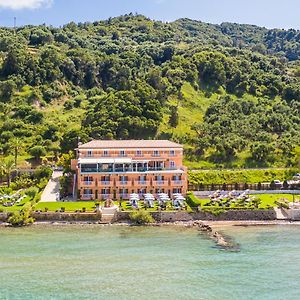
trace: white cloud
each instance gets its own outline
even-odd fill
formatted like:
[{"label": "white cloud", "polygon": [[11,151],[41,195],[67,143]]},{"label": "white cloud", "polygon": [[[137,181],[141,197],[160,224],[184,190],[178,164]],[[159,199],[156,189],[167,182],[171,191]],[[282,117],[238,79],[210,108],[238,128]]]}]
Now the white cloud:
[{"label": "white cloud", "polygon": [[0,0],[0,8],[11,9],[15,10],[22,9],[34,9],[42,7],[48,7],[52,5],[53,0]]}]

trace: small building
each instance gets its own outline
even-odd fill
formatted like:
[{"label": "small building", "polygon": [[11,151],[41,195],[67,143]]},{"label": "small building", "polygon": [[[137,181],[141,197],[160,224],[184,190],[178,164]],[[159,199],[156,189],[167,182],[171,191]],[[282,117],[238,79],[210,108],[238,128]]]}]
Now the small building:
[{"label": "small building", "polygon": [[76,171],[76,185],[80,199],[83,200],[124,199],[128,199],[131,193],[136,193],[141,196],[146,193],[151,193],[155,195],[159,193],[168,193],[170,197],[175,193],[181,193],[185,195],[187,191],[187,170],[183,165],[183,146],[179,144],[166,140],[94,140],[87,143],[79,145],[77,149],[77,158],[72,161],[72,169]]}]

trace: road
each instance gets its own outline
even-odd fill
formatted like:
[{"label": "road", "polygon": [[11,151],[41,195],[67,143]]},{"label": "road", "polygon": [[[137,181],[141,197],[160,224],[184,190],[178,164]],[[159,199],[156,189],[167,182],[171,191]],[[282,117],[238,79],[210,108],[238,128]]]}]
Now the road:
[{"label": "road", "polygon": [[41,196],[41,198],[40,202],[55,202],[58,200],[57,197],[58,194],[60,189],[59,176],[60,178],[63,174],[63,172],[61,171],[54,171],[51,178],[50,179]]}]

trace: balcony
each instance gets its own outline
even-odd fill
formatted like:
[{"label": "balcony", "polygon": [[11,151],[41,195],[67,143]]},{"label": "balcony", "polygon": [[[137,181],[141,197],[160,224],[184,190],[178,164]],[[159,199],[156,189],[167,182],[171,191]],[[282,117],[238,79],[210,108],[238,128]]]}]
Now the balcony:
[{"label": "balcony", "polygon": [[82,200],[91,200],[95,197],[94,196],[93,194],[84,194],[82,195],[81,196]]},{"label": "balcony", "polygon": [[168,180],[155,180],[157,181],[153,181],[153,185],[156,186],[164,186],[168,185]]},{"label": "balcony", "polygon": [[98,171],[98,169],[96,168],[81,168],[81,173],[97,173]]},{"label": "balcony", "polygon": [[117,181],[116,184],[118,186],[132,186],[132,181],[131,180],[129,181]]},{"label": "balcony", "polygon": [[135,182],[134,180],[134,185],[137,186],[149,186],[150,185],[150,181],[142,180],[136,180]]},{"label": "balcony", "polygon": [[171,182],[173,186],[182,186],[183,185],[183,181],[181,180],[172,180]]},{"label": "balcony", "polygon": [[151,171],[159,171],[168,170],[162,167],[153,167],[149,166],[148,170]]},{"label": "balcony", "polygon": [[113,172],[113,169],[112,168],[104,169],[99,168],[98,171],[100,173],[109,173]]},{"label": "balcony", "polygon": [[109,186],[113,185],[113,181],[99,181],[98,184],[98,186]]},{"label": "balcony", "polygon": [[93,181],[81,181],[80,186],[87,187],[94,187],[95,186],[95,182]]},{"label": "balcony", "polygon": [[112,199],[113,197],[113,195],[111,194],[99,194],[98,197],[100,199],[106,200],[107,199]]}]

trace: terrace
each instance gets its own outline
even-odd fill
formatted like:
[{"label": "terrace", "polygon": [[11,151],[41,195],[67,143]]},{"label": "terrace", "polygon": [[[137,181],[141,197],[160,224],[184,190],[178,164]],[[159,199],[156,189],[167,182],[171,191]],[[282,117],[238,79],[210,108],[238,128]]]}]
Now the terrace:
[{"label": "terrace", "polygon": [[79,159],[79,163],[78,165],[82,174],[95,173],[124,173],[131,172],[129,173],[140,172],[167,171],[172,171],[177,170],[180,172],[184,171],[180,168],[172,166],[168,168],[163,160],[153,161],[148,160],[144,161],[134,161],[129,158],[121,159],[120,157],[118,160],[114,159],[105,160],[101,159]]}]

